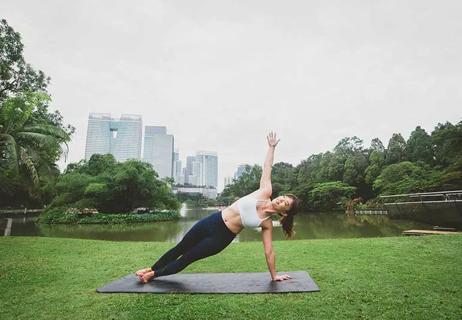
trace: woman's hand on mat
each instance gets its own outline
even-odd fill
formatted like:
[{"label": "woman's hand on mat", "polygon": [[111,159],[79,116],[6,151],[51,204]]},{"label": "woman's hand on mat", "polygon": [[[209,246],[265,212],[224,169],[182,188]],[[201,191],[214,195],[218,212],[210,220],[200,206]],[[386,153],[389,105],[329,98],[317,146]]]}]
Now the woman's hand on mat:
[{"label": "woman's hand on mat", "polygon": [[152,269],[150,268],[146,268],[144,269],[139,270],[135,273],[137,276],[141,276],[150,271],[152,271]]},{"label": "woman's hand on mat", "polygon": [[286,274],[284,275],[278,275],[272,280],[275,281],[281,281],[285,280],[292,279],[292,277]]},{"label": "woman's hand on mat", "polygon": [[140,282],[144,284],[148,282],[154,277],[155,273],[154,271],[149,271],[142,275],[138,276]]},{"label": "woman's hand on mat", "polygon": [[276,133],[271,131],[267,136],[268,144],[271,147],[276,147],[276,146],[280,140],[281,139],[277,139],[276,134]]}]

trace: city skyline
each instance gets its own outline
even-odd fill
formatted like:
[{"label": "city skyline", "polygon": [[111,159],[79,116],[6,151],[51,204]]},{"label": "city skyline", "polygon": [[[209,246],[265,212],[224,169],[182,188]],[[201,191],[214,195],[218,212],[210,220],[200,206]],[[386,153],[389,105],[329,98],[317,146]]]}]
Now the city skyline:
[{"label": "city skyline", "polygon": [[204,186],[218,188],[218,157],[216,152],[199,150],[192,156],[186,156],[186,167],[182,168],[182,162],[179,157],[180,153],[178,148],[175,148],[175,139],[173,134],[167,134],[167,126],[159,126],[145,125],[143,131],[142,115],[123,114],[119,117],[114,117],[109,113],[101,113],[91,112],[88,117],[87,134],[84,159],[88,160],[93,154],[113,154],[117,161],[124,161],[130,159],[136,159],[150,163],[160,178],[173,178],[176,184],[188,184],[196,186]]},{"label": "city skyline", "polygon": [[186,1],[168,2],[156,1],[131,3],[117,0],[95,4],[85,1],[68,3],[50,0],[35,2],[5,0],[0,3],[0,9],[5,19],[21,36],[26,61],[52,78],[48,89],[53,99],[49,110],[60,110],[65,122],[77,127],[70,143],[67,164],[62,159],[59,164],[62,170],[69,163],[79,161],[84,153],[87,115],[92,110],[116,114],[129,112],[143,115],[143,121],[150,124],[164,124],[174,133],[181,160],[201,149],[216,151],[219,155],[219,185],[223,185],[224,177],[233,175],[237,165],[243,163],[263,165],[266,148],[266,134],[273,129],[282,138],[275,154],[274,163],[282,161],[296,165],[311,155],[330,150],[344,137],[358,136],[367,147],[376,136],[385,144],[393,133],[401,133],[406,140],[417,125],[429,132],[440,122],[461,122],[462,96],[459,89],[462,78],[461,1],[446,1],[438,7],[428,0],[405,2],[396,1],[351,3],[345,2],[296,2],[289,5],[276,1],[234,2],[210,2],[205,5],[194,5]]}]

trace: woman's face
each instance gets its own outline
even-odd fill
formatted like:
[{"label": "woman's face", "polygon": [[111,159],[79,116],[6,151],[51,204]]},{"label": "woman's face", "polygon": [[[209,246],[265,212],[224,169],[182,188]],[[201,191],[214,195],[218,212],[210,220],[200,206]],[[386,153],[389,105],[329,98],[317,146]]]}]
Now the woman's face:
[{"label": "woman's face", "polygon": [[272,204],[275,209],[280,213],[281,213],[285,214],[291,207],[293,203],[294,200],[291,197],[287,196],[280,196],[272,200]]}]

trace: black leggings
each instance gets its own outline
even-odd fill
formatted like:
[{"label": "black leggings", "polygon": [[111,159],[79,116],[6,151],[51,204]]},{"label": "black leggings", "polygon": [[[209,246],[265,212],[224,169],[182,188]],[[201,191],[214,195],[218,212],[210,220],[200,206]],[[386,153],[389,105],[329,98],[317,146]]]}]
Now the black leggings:
[{"label": "black leggings", "polygon": [[225,224],[220,211],[203,218],[194,224],[192,228],[188,231],[180,242],[174,247],[165,253],[152,267],[155,272],[155,277],[165,276],[170,274],[174,274],[179,272],[193,262],[216,254],[220,252],[229,245],[236,236]]}]

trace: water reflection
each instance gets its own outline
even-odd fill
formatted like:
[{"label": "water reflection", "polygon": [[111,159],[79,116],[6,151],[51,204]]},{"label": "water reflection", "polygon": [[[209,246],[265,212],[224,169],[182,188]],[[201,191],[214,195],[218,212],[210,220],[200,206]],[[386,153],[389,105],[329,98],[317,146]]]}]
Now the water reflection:
[{"label": "water reflection", "polygon": [[[36,217],[29,217],[5,216],[0,217],[0,231],[2,236],[6,229],[7,217],[12,217],[10,236],[34,236],[57,237],[122,241],[162,241],[175,243],[179,242],[187,231],[200,219],[216,211],[212,209],[196,209],[188,210],[182,207],[180,220],[174,221],[168,221],[151,223],[120,225],[49,225],[35,224]],[[300,213],[295,217],[294,228],[296,232],[294,239],[319,239],[398,236],[405,229],[427,229],[432,227],[422,223],[405,220],[393,220],[384,215],[376,216],[368,215],[351,217],[343,214],[327,213],[306,214]],[[254,229],[244,229],[233,242],[248,241],[261,241],[261,228]],[[273,240],[285,240],[282,229],[278,221],[273,221]]]}]

